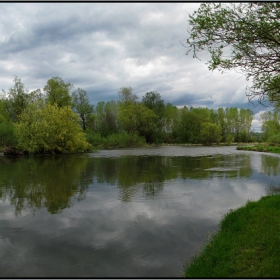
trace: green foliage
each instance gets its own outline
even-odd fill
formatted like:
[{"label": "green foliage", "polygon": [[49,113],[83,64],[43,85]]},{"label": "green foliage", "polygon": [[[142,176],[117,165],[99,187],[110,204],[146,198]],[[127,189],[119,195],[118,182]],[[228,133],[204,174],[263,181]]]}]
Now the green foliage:
[{"label": "green foliage", "polygon": [[[3,91],[2,96],[3,94],[2,104],[0,109],[3,113],[3,108],[6,112],[2,115],[5,115],[6,119],[9,120],[16,122],[19,118],[22,113],[28,105],[29,104],[36,98],[36,96],[40,94],[40,90],[39,89],[35,91],[30,94],[21,81],[21,79],[16,76],[15,75],[14,82],[14,87],[10,88],[8,92]],[[7,119],[7,115],[8,115],[8,119]]]},{"label": "green foliage", "polygon": [[106,102],[103,101],[98,103],[96,107],[95,116],[95,123],[94,130],[99,133],[103,136],[107,136],[111,134],[119,132],[118,131],[118,125],[117,121],[118,107],[117,103],[113,100],[109,102],[104,103]]},{"label": "green foliage", "polygon": [[32,104],[30,104],[21,116],[19,123],[15,124],[15,130],[19,148],[33,153],[52,152],[50,153],[72,152],[85,151],[88,147],[85,137],[78,123],[78,116],[72,111],[70,107],[66,106],[60,109],[57,104],[52,105],[47,103],[43,108],[39,102]]},{"label": "green foliage", "polygon": [[[278,144],[277,145],[272,143],[266,144],[268,143],[262,143],[264,144],[260,144],[251,146],[238,146],[237,149],[238,150],[254,151],[259,152],[265,152],[276,153],[280,153],[280,148]],[[276,143],[279,143],[279,135],[275,140]],[[278,171],[274,173],[274,175],[275,177],[278,173]]]},{"label": "green foliage", "polygon": [[139,136],[136,134],[129,134],[126,132],[120,132],[120,133],[108,135],[107,140],[106,147],[116,147],[120,148],[131,147],[135,147],[144,145],[146,142],[144,137]]},{"label": "green foliage", "polygon": [[179,109],[179,114],[177,123],[176,121],[174,127],[174,132],[172,132],[176,135],[177,141],[181,142],[194,143],[192,144],[201,143],[202,141],[200,132],[201,130],[201,125],[205,122],[206,122],[210,121],[209,116],[210,118],[210,111],[206,108],[195,108],[191,107],[189,110],[185,105],[183,108]]},{"label": "green foliage", "polygon": [[101,136],[101,134],[97,132],[93,132],[92,130],[87,130],[86,133],[86,139],[89,144],[94,148],[98,147],[103,146],[106,141],[106,138]]},{"label": "green foliage", "polygon": [[119,98],[119,102],[127,105],[128,104],[135,103],[138,98],[138,96],[132,93],[133,91],[134,90],[130,87],[124,87],[120,89],[118,93]]},{"label": "green foliage", "polygon": [[280,129],[280,116],[277,110],[272,111],[274,112],[269,111],[261,114],[262,126],[262,133],[263,131],[262,139],[265,141],[273,141],[278,137],[274,138],[274,135],[276,135],[279,133]]},{"label": "green foliage", "polygon": [[233,135],[229,133],[227,134],[226,134],[224,138],[226,143],[229,144],[231,144],[234,140],[234,135]]},{"label": "green foliage", "polygon": [[94,110],[93,105],[90,105],[89,100],[89,99],[85,90],[79,88],[73,92],[72,95],[72,107],[74,111],[74,112],[78,113],[78,114],[80,118],[81,126],[84,129],[82,130],[86,130],[87,126],[90,125],[91,115],[93,114]]},{"label": "green foliage", "polygon": [[151,92],[147,92],[143,98],[142,97],[142,102],[146,107],[154,112],[156,116],[155,122],[156,126],[154,130],[147,136],[147,142],[156,142],[163,137],[163,131],[165,110],[165,106],[164,102],[161,98],[160,94],[156,92],[152,91]]},{"label": "green foliage", "polygon": [[120,104],[119,109],[118,119],[120,127],[130,134],[135,134],[135,133],[148,139],[150,134],[152,133],[156,126],[156,121],[157,117],[153,111],[149,109],[141,103],[132,103],[130,104]]},{"label": "green foliage", "polygon": [[280,46],[279,36],[280,24],[280,3],[276,2],[262,2],[244,3],[205,3],[201,4],[199,9],[190,16],[189,24],[190,24],[189,36],[187,43],[188,52],[192,51],[194,57],[197,57],[198,52],[207,50],[211,57],[208,64],[210,70],[219,69],[222,73],[227,70],[237,69],[245,74],[248,79],[252,79],[253,85],[248,90],[247,94],[250,99],[258,96],[259,103],[266,99],[274,102],[279,102],[279,91],[280,81],[279,68]]},{"label": "green foliage", "polygon": [[69,83],[65,83],[60,77],[53,77],[47,81],[47,83],[44,88],[44,90],[46,94],[46,102],[52,105],[57,104],[58,107],[69,106],[71,106],[71,100],[70,91],[73,87],[73,85]]},{"label": "green foliage", "polygon": [[268,138],[268,142],[271,143],[275,144],[280,145],[280,132],[277,133],[272,135]]},{"label": "green foliage", "polygon": [[201,126],[201,130],[200,132],[202,140],[204,144],[210,145],[213,143],[219,143],[219,142],[221,139],[221,135],[222,131],[221,127],[215,124],[208,122],[204,122]]},{"label": "green foliage", "polygon": [[10,119],[10,116],[8,111],[6,109],[6,104],[7,100],[5,99],[0,99],[0,123],[7,121],[11,120]]},{"label": "green foliage", "polygon": [[278,121],[274,120],[269,120],[265,122],[264,122],[262,126],[262,130],[264,134],[264,138],[265,136],[268,140],[272,135],[274,135],[278,133],[280,129],[280,125]]},{"label": "green foliage", "polygon": [[122,132],[114,134],[111,134],[106,137],[102,137],[100,133],[96,133],[88,131],[87,132],[87,142],[91,144],[93,148],[117,148],[134,147],[143,146],[146,142],[144,138],[139,136],[136,134],[130,134],[126,132]]},{"label": "green foliage", "polygon": [[0,147],[9,146],[15,146],[17,143],[14,131],[14,126],[12,123],[8,122],[7,121],[3,122],[0,121]]}]

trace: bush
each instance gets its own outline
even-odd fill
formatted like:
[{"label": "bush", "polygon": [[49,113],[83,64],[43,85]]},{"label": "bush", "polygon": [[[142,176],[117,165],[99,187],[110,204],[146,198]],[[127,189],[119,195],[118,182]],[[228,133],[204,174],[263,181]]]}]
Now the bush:
[{"label": "bush", "polygon": [[268,142],[272,143],[270,144],[275,144],[279,145],[280,143],[280,133],[276,134],[275,134],[271,136],[268,138]]},{"label": "bush", "polygon": [[112,134],[107,137],[107,144],[106,142],[107,147],[117,147],[121,148],[128,147],[132,147],[144,145],[146,142],[144,137],[141,137],[136,134],[130,134],[126,132],[120,132],[122,133]]},{"label": "bush", "polygon": [[90,143],[95,149],[96,147],[101,148],[117,148],[134,147],[141,146],[145,144],[146,142],[144,137],[141,137],[136,134],[130,134],[126,132],[117,133],[108,135],[107,137],[102,137],[100,133],[96,133],[91,131],[87,131],[86,134],[86,138],[89,144]]},{"label": "bush", "polygon": [[217,143],[220,141],[221,137],[222,131],[220,126],[213,123],[207,122],[206,122],[202,124],[200,134],[201,132],[201,137],[204,144],[210,145],[215,142]]},{"label": "bush", "polygon": [[4,147],[5,146],[15,146],[17,143],[14,131],[14,125],[8,122],[0,122],[0,146]]},{"label": "bush", "polygon": [[32,153],[53,153],[74,152],[78,152],[87,150],[89,146],[85,139],[85,135],[79,125],[78,120],[78,116],[68,106],[60,108],[56,105],[47,104],[43,107],[39,107],[35,104],[30,104],[25,111],[20,117],[20,122],[15,124],[15,132],[18,142],[18,148],[25,150]]},{"label": "bush", "polygon": [[88,143],[92,145],[92,147],[97,147],[101,145],[101,146],[105,143],[106,139],[105,137],[102,137],[100,133],[98,133],[91,131],[86,131],[86,139]]}]

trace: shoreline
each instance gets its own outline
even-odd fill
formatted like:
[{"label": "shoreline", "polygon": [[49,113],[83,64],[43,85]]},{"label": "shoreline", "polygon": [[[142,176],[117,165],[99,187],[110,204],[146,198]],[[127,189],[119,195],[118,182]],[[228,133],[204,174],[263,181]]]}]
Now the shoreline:
[{"label": "shoreline", "polygon": [[234,210],[229,211],[220,222],[220,229],[205,246],[203,250],[195,256],[192,259],[184,268],[182,275],[186,278],[256,278],[280,277],[280,265],[279,261],[280,247],[278,246],[280,241],[280,225],[279,221],[280,211],[280,194],[272,194],[261,198],[257,201],[248,201],[246,205]]}]

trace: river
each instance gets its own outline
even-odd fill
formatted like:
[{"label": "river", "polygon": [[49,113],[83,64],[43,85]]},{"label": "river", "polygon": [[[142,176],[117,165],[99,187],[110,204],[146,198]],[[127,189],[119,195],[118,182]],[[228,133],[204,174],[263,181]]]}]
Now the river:
[{"label": "river", "polygon": [[145,148],[110,150],[102,150],[90,154],[29,156],[16,158],[0,156],[0,277],[180,277],[183,267],[190,258],[199,251],[211,235],[218,230],[221,218],[231,209],[235,209],[243,205],[249,200],[257,200],[261,197],[270,193],[279,187],[280,155],[243,151],[237,151],[235,146],[221,147],[164,146]]}]

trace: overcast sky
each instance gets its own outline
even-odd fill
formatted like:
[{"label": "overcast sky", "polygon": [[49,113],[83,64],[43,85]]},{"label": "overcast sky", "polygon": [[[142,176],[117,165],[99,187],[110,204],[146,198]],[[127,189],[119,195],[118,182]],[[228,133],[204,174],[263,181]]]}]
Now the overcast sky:
[{"label": "overcast sky", "polygon": [[32,90],[44,87],[48,79],[57,76],[79,88],[86,90],[90,98],[91,103],[95,105],[100,101],[118,100],[118,92],[121,87],[132,87],[134,92],[141,100],[145,93],[151,91],[157,91],[165,102],[169,102],[177,106],[206,107],[216,109],[220,107],[250,108],[255,114],[253,124],[254,131],[260,131],[259,113],[267,109],[260,105],[254,106],[249,104],[245,92],[247,83],[244,77],[234,71],[224,74],[209,71],[206,64],[207,55],[201,57],[201,61],[193,59],[192,55],[186,55],[186,49],[182,46],[186,41],[189,15],[199,7],[200,3],[0,3],[0,67],[1,71],[0,82],[0,88],[6,91],[13,86],[13,79],[16,74],[28,89]]}]

